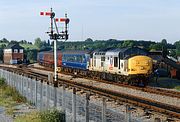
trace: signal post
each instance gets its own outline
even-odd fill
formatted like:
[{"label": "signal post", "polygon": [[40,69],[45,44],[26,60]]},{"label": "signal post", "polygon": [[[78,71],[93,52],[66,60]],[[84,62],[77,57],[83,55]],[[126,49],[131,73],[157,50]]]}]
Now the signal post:
[{"label": "signal post", "polygon": [[[54,83],[53,81],[55,93],[54,96],[54,107],[57,107],[57,94],[58,80],[57,65],[57,58],[58,60],[57,53],[57,43],[58,39],[61,40],[65,40],[65,41],[67,40],[69,35],[68,32],[68,25],[70,20],[69,19],[68,17],[67,19],[67,14],[65,14],[65,18],[55,18],[55,12],[53,12],[52,7],[50,11],[51,12],[40,12],[40,15],[43,16],[50,16],[50,32],[47,32],[50,38],[50,39],[54,41]],[[63,31],[59,32],[57,24],[57,22],[64,22],[65,26]],[[55,26],[55,30],[54,32],[54,28]]]}]

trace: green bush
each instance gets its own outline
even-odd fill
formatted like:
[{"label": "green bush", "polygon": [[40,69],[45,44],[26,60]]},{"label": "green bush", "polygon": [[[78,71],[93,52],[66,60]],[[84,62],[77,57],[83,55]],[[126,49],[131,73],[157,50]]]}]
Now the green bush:
[{"label": "green bush", "polygon": [[175,89],[180,91],[180,86],[176,86]]},{"label": "green bush", "polygon": [[61,111],[56,110],[58,109],[49,109],[51,110],[47,110],[40,113],[40,117],[42,122],[65,122],[65,114]]},{"label": "green bush", "polygon": [[6,83],[5,84],[5,79],[4,78],[0,78],[0,87],[4,86]]}]

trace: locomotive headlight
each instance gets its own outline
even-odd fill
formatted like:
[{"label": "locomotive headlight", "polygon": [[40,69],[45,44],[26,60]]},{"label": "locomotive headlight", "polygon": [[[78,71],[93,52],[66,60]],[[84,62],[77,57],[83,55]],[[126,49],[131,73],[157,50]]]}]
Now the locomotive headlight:
[{"label": "locomotive headlight", "polygon": [[140,69],[143,70],[145,68],[141,66]]}]

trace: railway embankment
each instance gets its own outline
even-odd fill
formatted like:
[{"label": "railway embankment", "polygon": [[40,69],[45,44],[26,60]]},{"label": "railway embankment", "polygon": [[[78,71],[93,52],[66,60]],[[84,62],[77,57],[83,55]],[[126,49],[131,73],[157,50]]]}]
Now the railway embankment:
[{"label": "railway embankment", "polygon": [[47,110],[40,112],[33,106],[29,103],[27,102],[26,98],[21,95],[20,94],[15,88],[9,86],[5,83],[5,79],[0,78],[0,122],[41,122],[42,119],[45,120],[53,122],[53,121],[58,119],[60,114],[60,112],[55,109]]},{"label": "railway embankment", "polygon": [[20,115],[25,115],[23,114],[28,113],[35,110],[31,105],[27,103],[26,98],[20,95],[16,89],[9,86],[5,83],[5,79],[0,78],[0,119],[1,117],[0,122],[2,121],[3,122],[7,122],[5,121],[11,122],[15,121],[16,117]]}]

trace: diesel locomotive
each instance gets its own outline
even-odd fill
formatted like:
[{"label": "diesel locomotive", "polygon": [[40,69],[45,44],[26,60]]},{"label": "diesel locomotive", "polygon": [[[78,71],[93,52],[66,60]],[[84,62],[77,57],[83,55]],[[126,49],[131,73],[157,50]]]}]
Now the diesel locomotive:
[{"label": "diesel locomotive", "polygon": [[[61,72],[65,72],[70,73],[77,74],[84,77],[90,77],[96,79],[101,79],[116,82],[120,82],[135,85],[139,85],[141,84],[145,86],[148,82],[148,78],[152,73],[153,62],[151,58],[148,56],[148,52],[146,50],[136,47],[127,47],[129,48],[113,49],[102,49],[91,51],[69,50],[62,51],[58,51],[58,71]],[[38,55],[38,60],[39,64],[46,66],[53,67],[54,63],[54,60],[53,51],[47,51],[43,52],[39,52]]]}]

